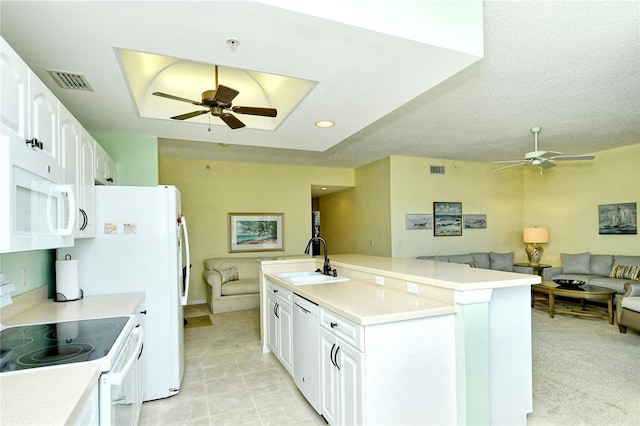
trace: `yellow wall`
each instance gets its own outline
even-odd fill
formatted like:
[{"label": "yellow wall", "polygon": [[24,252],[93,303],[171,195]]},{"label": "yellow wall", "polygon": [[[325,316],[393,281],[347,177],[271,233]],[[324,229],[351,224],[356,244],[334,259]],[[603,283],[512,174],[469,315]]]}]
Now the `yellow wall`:
[{"label": "yellow wall", "polygon": [[[525,261],[526,255],[522,249],[521,234],[523,215],[523,184],[522,171],[510,170],[495,172],[494,165],[484,163],[408,157],[392,156],[391,161],[391,215],[393,242],[392,257],[414,257],[422,255],[459,254],[480,251],[515,252],[516,260]],[[433,205],[435,201],[446,202],[462,202],[462,214],[487,214],[487,229],[463,229],[462,236],[446,236],[434,237],[433,230],[405,230],[405,213],[433,213]],[[430,165],[445,166],[445,175],[430,174]]]},{"label": "yellow wall", "polygon": [[[201,301],[206,299],[206,288],[202,277],[203,263],[206,258],[217,257],[259,257],[293,255],[302,255],[311,234],[311,185],[329,185],[354,186],[354,174],[352,169],[329,168],[191,160],[172,158],[160,158],[159,164],[160,184],[174,184],[180,189],[182,197],[182,210],[187,219],[190,241],[192,270],[190,301]],[[246,213],[284,213],[284,251],[268,252],[228,253],[228,216],[229,212]]]},{"label": "yellow wall", "polygon": [[391,250],[390,181],[390,158],[385,158],[355,169],[355,188],[320,197],[321,235],[327,240],[329,254],[338,254],[353,253],[391,257]]},{"label": "yellow wall", "polygon": [[525,171],[525,192],[524,202],[527,207],[524,216],[526,226],[548,226],[550,230],[550,242],[544,245],[543,262],[560,265],[559,253],[570,253],[591,252],[597,254],[617,254],[640,255],[640,235],[598,235],[598,205],[605,204],[634,202],[640,205],[640,144],[596,153],[595,160],[588,162],[576,162],[558,163],[558,166],[547,170],[541,175],[533,167]]}]

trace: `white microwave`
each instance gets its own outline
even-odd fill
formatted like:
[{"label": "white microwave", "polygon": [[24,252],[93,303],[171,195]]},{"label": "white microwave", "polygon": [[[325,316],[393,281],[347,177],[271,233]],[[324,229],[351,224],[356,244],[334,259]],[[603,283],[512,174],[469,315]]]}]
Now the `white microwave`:
[{"label": "white microwave", "polygon": [[73,186],[62,184],[64,173],[63,169],[51,156],[47,155],[37,146],[0,134],[0,253],[67,247],[74,245],[73,230],[76,219],[76,200]]}]

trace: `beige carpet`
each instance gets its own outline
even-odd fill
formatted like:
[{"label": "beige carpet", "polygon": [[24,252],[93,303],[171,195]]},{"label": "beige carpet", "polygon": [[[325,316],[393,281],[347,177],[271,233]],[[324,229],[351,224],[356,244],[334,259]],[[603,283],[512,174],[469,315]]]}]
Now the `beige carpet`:
[{"label": "beige carpet", "polygon": [[209,315],[201,315],[203,316],[198,316],[186,318],[187,322],[185,326],[185,328],[190,328],[210,326],[212,325],[211,319]]},{"label": "beige carpet", "polygon": [[629,329],[628,334],[620,334],[617,325],[609,325],[606,320],[558,314],[552,320],[544,309],[532,309],[533,371],[533,413],[528,416],[528,425],[640,425],[640,332]]}]

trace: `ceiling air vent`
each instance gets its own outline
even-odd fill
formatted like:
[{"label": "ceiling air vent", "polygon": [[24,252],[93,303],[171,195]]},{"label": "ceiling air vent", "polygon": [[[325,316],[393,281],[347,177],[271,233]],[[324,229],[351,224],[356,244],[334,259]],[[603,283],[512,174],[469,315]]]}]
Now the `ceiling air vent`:
[{"label": "ceiling air vent", "polygon": [[445,173],[445,166],[435,166],[431,165],[430,168],[430,174],[439,174],[444,175]]},{"label": "ceiling air vent", "polygon": [[50,70],[48,69],[46,70],[61,88],[66,89],[70,89],[86,91],[93,91],[93,89],[89,83],[84,75],[78,73],[74,73],[62,71]]}]

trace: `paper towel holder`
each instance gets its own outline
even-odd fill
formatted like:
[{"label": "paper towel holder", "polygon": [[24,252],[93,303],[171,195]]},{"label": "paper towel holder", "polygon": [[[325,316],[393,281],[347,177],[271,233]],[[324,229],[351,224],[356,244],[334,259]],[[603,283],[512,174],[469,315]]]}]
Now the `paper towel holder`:
[{"label": "paper towel holder", "polygon": [[[78,297],[73,299],[69,299],[62,293],[56,292],[55,294],[54,301],[57,302],[66,302],[82,300],[84,296],[83,291],[82,289],[78,289],[79,291],[79,295]],[[71,256],[70,254],[66,254],[65,256],[65,260],[71,260]]]}]

